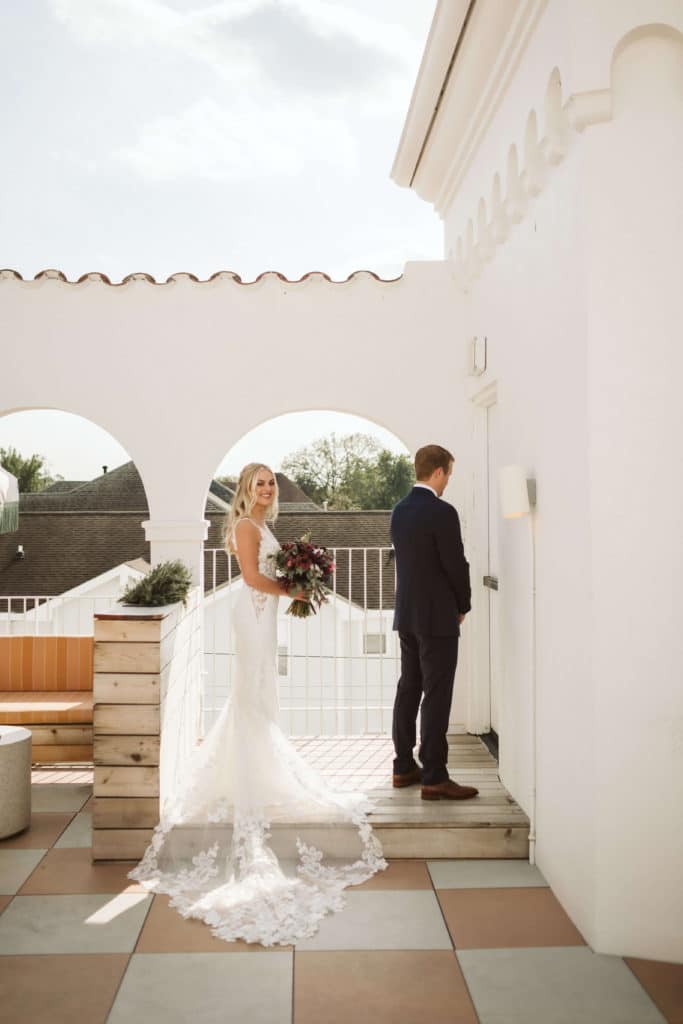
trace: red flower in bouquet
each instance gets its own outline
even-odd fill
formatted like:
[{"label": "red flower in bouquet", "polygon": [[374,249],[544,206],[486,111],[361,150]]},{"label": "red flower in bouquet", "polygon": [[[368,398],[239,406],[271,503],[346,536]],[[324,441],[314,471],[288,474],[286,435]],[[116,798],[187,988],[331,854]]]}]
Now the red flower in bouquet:
[{"label": "red flower in bouquet", "polygon": [[280,551],[271,556],[275,561],[278,578],[284,581],[286,592],[303,591],[307,597],[306,601],[294,600],[287,610],[287,614],[304,618],[316,613],[322,604],[327,602],[335,566],[332,556],[326,548],[310,543],[310,533],[306,533],[298,540],[284,543]]}]

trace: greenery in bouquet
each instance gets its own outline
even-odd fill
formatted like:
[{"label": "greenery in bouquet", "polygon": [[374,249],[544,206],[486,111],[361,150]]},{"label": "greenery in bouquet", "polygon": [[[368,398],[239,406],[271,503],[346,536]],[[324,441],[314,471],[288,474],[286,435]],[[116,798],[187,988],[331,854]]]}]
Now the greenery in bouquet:
[{"label": "greenery in bouquet", "polygon": [[304,591],[307,601],[293,600],[286,613],[302,619],[315,614],[322,604],[327,602],[335,566],[332,556],[326,548],[311,543],[310,533],[306,533],[298,540],[284,543],[280,551],[271,556],[275,562],[278,578],[284,581],[287,593]]}]

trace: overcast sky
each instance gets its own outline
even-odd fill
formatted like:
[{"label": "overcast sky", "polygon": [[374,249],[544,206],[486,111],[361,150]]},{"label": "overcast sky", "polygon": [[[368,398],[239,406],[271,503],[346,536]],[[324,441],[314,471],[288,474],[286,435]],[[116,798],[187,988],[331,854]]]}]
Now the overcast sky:
[{"label": "overcast sky", "polygon": [[[269,268],[295,277],[315,268],[342,279],[355,269],[371,269],[389,278],[400,273],[406,260],[441,258],[441,223],[427,204],[390,181],[389,174],[435,5],[431,0],[13,0],[0,6],[0,77],[3,87],[0,175],[0,264],[30,278],[46,267],[62,269],[70,279],[98,269],[117,281],[130,272],[146,271],[161,279],[176,271],[190,271],[204,279],[217,270],[235,270],[247,280]],[[53,447],[47,435],[42,448],[56,471],[69,478],[86,478],[98,472],[101,462],[101,437],[72,444],[66,420]],[[20,442],[26,430],[15,417],[0,421],[0,445]]]}]

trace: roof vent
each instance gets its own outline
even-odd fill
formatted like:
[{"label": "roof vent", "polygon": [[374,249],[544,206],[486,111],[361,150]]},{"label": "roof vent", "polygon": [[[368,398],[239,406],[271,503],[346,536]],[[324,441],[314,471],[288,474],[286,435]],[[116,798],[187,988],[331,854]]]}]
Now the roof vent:
[{"label": "roof vent", "polygon": [[103,474],[106,474],[108,470],[108,466],[106,465],[104,465],[102,466]]}]

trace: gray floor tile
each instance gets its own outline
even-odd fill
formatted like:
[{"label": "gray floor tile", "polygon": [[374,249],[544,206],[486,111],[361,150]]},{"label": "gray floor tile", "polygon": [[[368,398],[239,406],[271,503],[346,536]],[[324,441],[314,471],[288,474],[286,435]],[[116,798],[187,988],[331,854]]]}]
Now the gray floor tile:
[{"label": "gray floor tile", "polygon": [[457,956],[481,1024],[612,1024],[666,1024],[664,1018],[621,958],[593,953],[588,947],[548,947],[542,948],[471,950],[457,950]]},{"label": "gray floor tile", "polygon": [[80,811],[73,819],[54,845],[58,847],[79,848],[90,847],[92,843],[92,815],[90,811]]},{"label": "gray floor tile", "polygon": [[233,1024],[290,1024],[292,999],[292,953],[261,952],[257,955],[245,953],[134,954],[126,971],[106,1024],[129,1024],[133,1021],[143,1021],[147,1024]]},{"label": "gray floor tile", "polygon": [[523,860],[472,860],[428,860],[428,866],[435,888],[531,887],[547,886],[547,882],[537,867]]},{"label": "gray floor tile", "polygon": [[141,893],[123,893],[115,895],[17,895],[0,917],[0,954],[12,955],[54,953],[115,953],[132,951],[153,896]]},{"label": "gray floor tile", "polygon": [[79,811],[92,794],[93,788],[90,783],[76,784],[48,783],[50,784],[34,784],[31,788],[31,806],[33,812],[64,811]]},{"label": "gray floor tile", "polygon": [[0,895],[11,895],[15,894],[43,857],[47,851],[43,849],[0,849]]},{"label": "gray floor tile", "polygon": [[329,914],[322,920],[318,933],[314,936],[296,943],[296,950],[413,949],[451,949],[452,944],[434,893],[428,890],[348,891],[344,892],[346,905],[341,912]]}]

